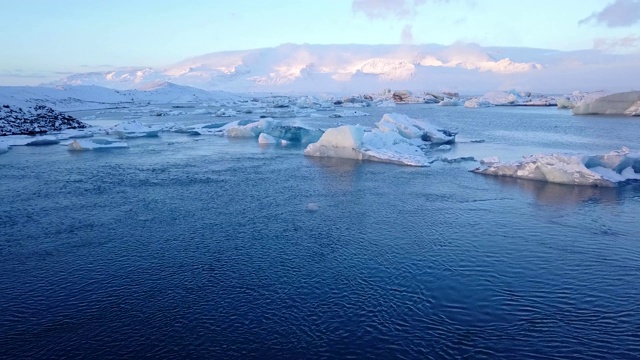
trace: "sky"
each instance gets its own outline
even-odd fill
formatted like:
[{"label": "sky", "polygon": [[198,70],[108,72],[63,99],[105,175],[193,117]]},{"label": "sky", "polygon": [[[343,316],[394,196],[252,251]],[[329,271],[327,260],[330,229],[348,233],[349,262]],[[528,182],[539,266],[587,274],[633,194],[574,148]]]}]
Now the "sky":
[{"label": "sky", "polygon": [[309,44],[419,44],[434,43],[448,45],[457,42],[471,42],[486,46],[530,47],[563,50],[574,50],[600,48],[609,51],[640,51],[640,0],[375,0],[126,0],[0,0],[0,34],[2,50],[0,54],[0,85],[32,85],[77,72],[98,71],[131,66],[164,66],[191,57],[212,52],[274,47],[284,43]]}]

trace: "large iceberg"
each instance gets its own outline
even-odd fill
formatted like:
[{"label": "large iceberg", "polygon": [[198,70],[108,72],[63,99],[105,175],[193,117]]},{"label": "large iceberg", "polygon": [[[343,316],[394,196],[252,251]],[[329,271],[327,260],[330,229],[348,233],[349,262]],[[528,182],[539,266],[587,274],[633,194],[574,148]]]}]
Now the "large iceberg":
[{"label": "large iceberg", "polygon": [[429,164],[445,158],[429,159],[426,154],[430,144],[449,144],[454,142],[456,133],[434,127],[425,121],[411,118],[405,115],[393,113],[384,115],[374,128],[367,128],[360,126],[344,126],[328,129],[317,142],[308,145],[303,154],[310,156],[346,158],[361,160],[368,160],[401,164],[415,166],[429,166]]},{"label": "large iceberg", "polygon": [[511,177],[543,181],[562,184],[596,186],[615,187],[630,181],[640,180],[640,154],[633,154],[626,148],[603,155],[540,154],[526,157],[522,161],[500,164],[495,164],[482,168],[477,168],[471,171],[482,174]]},{"label": "large iceberg", "polygon": [[424,153],[407,139],[394,132],[383,132],[377,129],[366,132],[364,127],[347,125],[328,129],[323,135],[318,142],[308,145],[304,152],[306,156],[327,157],[377,161],[416,166],[428,166],[429,162]]},{"label": "large iceberg", "polygon": [[605,96],[599,97],[591,101],[586,101],[577,106],[572,110],[574,114],[579,115],[599,114],[608,115],[617,115],[640,116],[640,91],[629,91],[631,92],[616,93]]}]

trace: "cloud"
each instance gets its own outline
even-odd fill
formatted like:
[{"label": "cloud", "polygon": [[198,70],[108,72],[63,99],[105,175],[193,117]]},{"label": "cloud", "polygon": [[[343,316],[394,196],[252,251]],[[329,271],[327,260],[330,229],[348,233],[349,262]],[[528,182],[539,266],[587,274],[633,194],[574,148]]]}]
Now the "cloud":
[{"label": "cloud", "polygon": [[45,78],[49,77],[45,74],[41,73],[33,73],[25,72],[24,70],[20,69],[16,69],[12,71],[0,71],[0,77],[15,78],[35,79],[36,78]]},{"label": "cloud", "polygon": [[406,25],[403,29],[401,33],[401,43],[404,44],[408,45],[413,43],[413,38],[412,25]]},{"label": "cloud", "polygon": [[362,13],[367,17],[372,20],[392,18],[403,19],[407,19],[415,16],[418,7],[429,2],[436,3],[448,3],[455,0],[352,0],[352,11],[355,13]]},{"label": "cloud", "polygon": [[621,38],[599,38],[595,39],[593,47],[597,50],[601,50],[609,52],[622,53],[627,53],[636,51],[640,51],[640,35],[631,35]]},{"label": "cloud", "polygon": [[615,0],[614,2],[608,5],[599,12],[595,12],[591,15],[579,21],[578,24],[581,25],[594,23],[599,24],[604,24],[610,28],[631,26],[640,21],[640,0]]}]

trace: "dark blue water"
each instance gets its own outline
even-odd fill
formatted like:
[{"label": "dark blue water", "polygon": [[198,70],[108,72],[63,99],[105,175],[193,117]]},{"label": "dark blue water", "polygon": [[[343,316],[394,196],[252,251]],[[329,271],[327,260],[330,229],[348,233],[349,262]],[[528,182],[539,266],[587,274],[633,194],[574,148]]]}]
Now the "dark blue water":
[{"label": "dark blue water", "polygon": [[[638,358],[640,348],[640,185],[611,189],[575,187],[488,177],[467,172],[468,164],[439,164],[426,168],[303,157],[300,148],[261,148],[253,141],[207,137],[197,141],[185,136],[166,134],[158,139],[131,140],[131,149],[70,153],[61,147],[16,147],[0,158],[0,358],[366,358]],[[576,149],[637,144],[627,131],[615,130],[629,120],[616,119],[606,124],[549,111],[491,109],[454,120],[470,128],[468,136],[488,139],[481,151],[527,146],[540,147],[550,140],[538,134],[527,144],[518,133],[554,133],[554,123],[575,140],[556,140],[550,147]],[[539,127],[529,124],[505,130],[505,124],[520,116],[539,120]],[[608,133],[599,141],[575,141]],[[317,203],[318,211],[306,211],[308,203]],[[473,115],[484,123],[471,127]]]}]

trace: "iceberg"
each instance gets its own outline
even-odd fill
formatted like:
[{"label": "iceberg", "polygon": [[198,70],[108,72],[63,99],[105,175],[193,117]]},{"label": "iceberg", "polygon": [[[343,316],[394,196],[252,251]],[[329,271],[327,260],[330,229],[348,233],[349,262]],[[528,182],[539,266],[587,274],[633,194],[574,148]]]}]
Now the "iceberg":
[{"label": "iceberg", "polygon": [[158,137],[159,133],[162,129],[158,127],[151,127],[144,124],[135,120],[131,120],[133,121],[123,122],[118,124],[106,130],[106,134],[112,134],[122,139],[130,138],[151,137]]},{"label": "iceberg", "polygon": [[8,144],[0,142],[0,154],[1,154],[5,153],[9,151],[9,147]]},{"label": "iceberg", "polygon": [[538,94],[533,94],[529,92],[518,92],[514,90],[507,91],[494,91],[486,93],[480,97],[472,98],[465,102],[464,106],[468,108],[474,108],[494,106],[557,106],[557,101],[555,98]]},{"label": "iceberg", "polygon": [[590,101],[585,101],[573,108],[573,114],[578,115],[589,115],[593,114],[610,115],[617,115],[640,116],[640,91],[632,91],[628,92],[616,93],[600,97]]},{"label": "iceberg", "polygon": [[414,139],[418,138],[434,144],[450,144],[455,142],[455,137],[457,133],[450,131],[434,127],[425,121],[414,119],[402,114],[393,113],[389,114],[384,114],[382,118],[376,125],[379,130],[385,132],[396,132],[408,139]]},{"label": "iceberg", "polygon": [[397,133],[391,132],[383,132],[377,129],[366,132],[364,127],[347,125],[328,129],[318,141],[307,146],[303,153],[308,156],[345,158],[349,159],[385,162],[415,166],[429,166],[428,159],[419,147]]},{"label": "iceberg", "polygon": [[258,120],[240,120],[229,123],[218,129],[215,133],[215,135],[224,136],[235,138],[245,138],[258,137],[262,133],[267,131],[277,124],[272,118],[265,118]]},{"label": "iceberg", "polygon": [[577,91],[575,91],[570,95],[566,95],[557,98],[557,107],[561,109],[572,109],[584,103],[591,102],[601,97],[608,95],[608,93],[603,91],[589,92],[585,93]]},{"label": "iceberg", "polygon": [[116,141],[108,139],[102,138],[93,138],[91,139],[77,139],[73,141],[67,145],[69,151],[75,151],[94,150],[98,149],[119,148],[128,148],[128,143],[121,141]]},{"label": "iceberg", "polygon": [[628,182],[640,180],[640,154],[631,154],[627,147],[604,155],[541,154],[529,156],[520,161],[501,164],[489,164],[484,168],[477,168],[471,171],[482,174],[511,177],[543,181],[561,184],[611,187],[615,187]]},{"label": "iceberg", "polygon": [[265,133],[275,138],[281,139],[293,143],[311,143],[316,142],[320,139],[324,132],[319,129],[305,128],[307,127],[292,125],[277,125],[265,131]]}]

